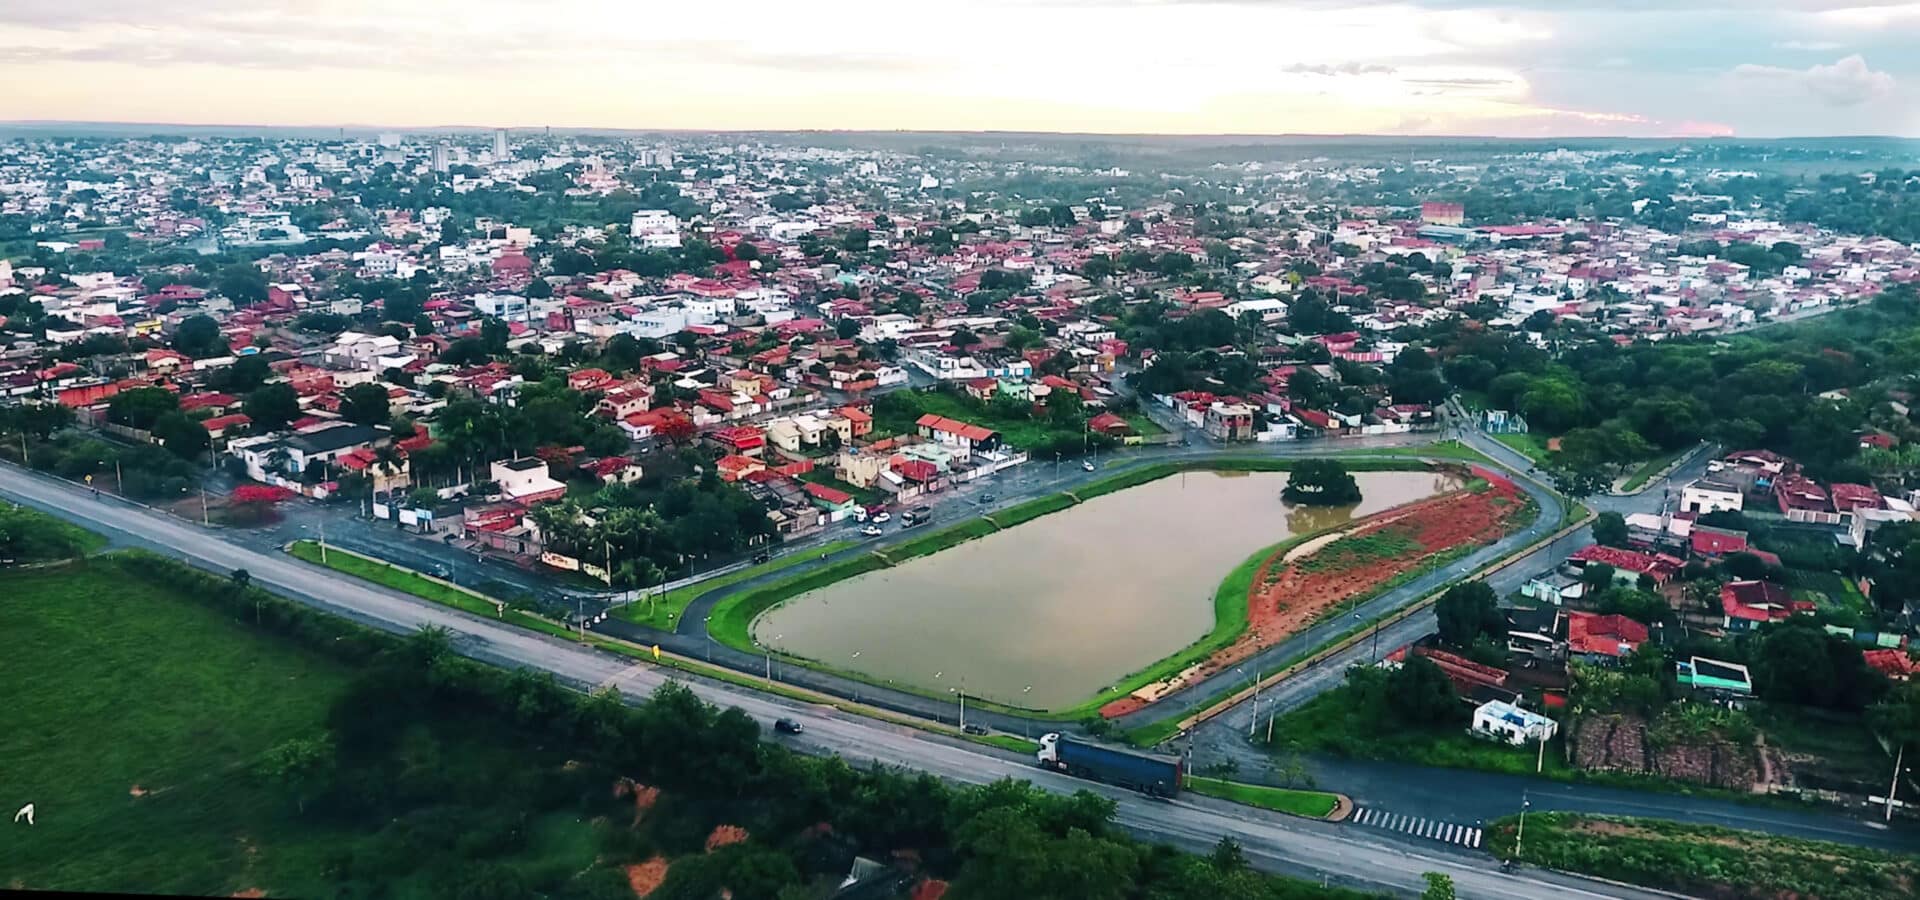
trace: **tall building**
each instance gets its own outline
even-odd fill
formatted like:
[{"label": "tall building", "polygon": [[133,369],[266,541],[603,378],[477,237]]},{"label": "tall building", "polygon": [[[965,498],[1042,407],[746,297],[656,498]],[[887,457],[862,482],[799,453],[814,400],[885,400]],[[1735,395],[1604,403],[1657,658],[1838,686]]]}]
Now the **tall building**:
[{"label": "tall building", "polygon": [[1460,203],[1426,202],[1421,205],[1422,222],[1429,225],[1460,226],[1464,224],[1464,206]]},{"label": "tall building", "polygon": [[378,140],[379,145],[384,148],[398,148],[402,146],[403,142],[403,137],[400,133],[392,132],[384,132],[379,135]]},{"label": "tall building", "polygon": [[508,154],[508,138],[506,129],[496,129],[493,136],[493,155],[496,160],[505,159]]},{"label": "tall building", "polygon": [[431,164],[432,171],[439,173],[446,173],[450,167],[449,148],[444,141],[435,144],[432,149]]}]

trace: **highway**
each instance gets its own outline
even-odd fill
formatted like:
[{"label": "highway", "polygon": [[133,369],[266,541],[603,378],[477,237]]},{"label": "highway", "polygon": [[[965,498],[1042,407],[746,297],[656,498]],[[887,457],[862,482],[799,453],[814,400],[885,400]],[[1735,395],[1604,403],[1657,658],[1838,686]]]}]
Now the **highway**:
[{"label": "highway", "polygon": [[496,665],[543,669],[577,688],[612,685],[631,698],[643,697],[672,677],[683,681],[709,703],[737,707],[764,723],[788,715],[806,726],[799,749],[836,754],[848,760],[911,767],[959,782],[982,783],[1013,776],[1055,791],[1091,790],[1115,799],[1119,824],[1144,838],[1202,851],[1224,836],[1233,836],[1262,869],[1332,884],[1411,895],[1424,889],[1423,872],[1442,872],[1452,877],[1461,896],[1480,898],[1654,897],[1652,892],[1531,870],[1502,874],[1491,857],[1436,845],[1432,850],[1408,846],[1351,826],[1288,817],[1198,798],[1168,803],[1038,770],[1021,756],[984,749],[910,729],[727,685],[697,679],[438,606],[333,573],[282,554],[249,549],[221,539],[215,532],[47,477],[0,464],[0,495],[100,532],[119,545],[148,548],[214,571],[249,570],[256,584],[287,597],[389,632],[408,633],[426,625],[448,628],[460,653]]}]

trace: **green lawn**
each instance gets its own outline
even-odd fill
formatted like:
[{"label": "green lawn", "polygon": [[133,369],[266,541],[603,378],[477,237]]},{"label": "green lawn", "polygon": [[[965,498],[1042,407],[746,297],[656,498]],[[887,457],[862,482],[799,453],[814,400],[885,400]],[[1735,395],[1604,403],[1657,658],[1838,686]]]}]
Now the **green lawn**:
[{"label": "green lawn", "polygon": [[[1323,694],[1275,721],[1273,747],[1298,752],[1314,752],[1365,759],[1389,760],[1423,765],[1529,775],[1535,775],[1536,747],[1515,748],[1466,735],[1464,717],[1457,728],[1418,730],[1377,722],[1365,706],[1354,701],[1350,687],[1343,686]],[[1558,740],[1550,742],[1544,755],[1544,777],[1567,778],[1571,776]]]},{"label": "green lawn", "polygon": [[1121,415],[1138,435],[1144,437],[1154,436],[1166,433],[1166,430],[1144,413],[1132,412]]},{"label": "green lawn", "polygon": [[[1920,857],[1844,845],[1721,828],[1641,818],[1591,816],[1567,813],[1529,814],[1519,855],[1524,863],[1589,874],[1692,896],[1741,897],[1817,897],[1823,900],[1884,900],[1920,897]],[[1518,819],[1509,816],[1490,825],[1487,847],[1499,858],[1514,858]]]},{"label": "green lawn", "polygon": [[1186,778],[1186,789],[1198,794],[1274,811],[1313,818],[1325,818],[1337,807],[1338,797],[1328,792],[1297,790],[1249,784],[1191,775]]},{"label": "green lawn", "polygon": [[37,510],[0,501],[0,558],[12,559],[20,563],[40,562],[89,555],[105,548],[107,541],[103,536]]},{"label": "green lawn", "polygon": [[242,774],[264,751],[287,739],[318,734],[328,708],[350,675],[341,665],[256,635],[224,616],[162,589],[127,577],[103,562],[59,570],[0,576],[0,615],[16,637],[0,655],[0,680],[7,688],[7,723],[0,736],[8,814],[28,800],[37,805],[37,825],[12,827],[0,859],[0,881],[28,889],[221,895],[260,885],[286,895],[315,895],[325,887],[320,874],[327,836],[296,824],[263,785]]},{"label": "green lawn", "polygon": [[887,560],[889,564],[896,565],[913,558],[937,552],[998,531],[993,522],[983,518],[976,518],[913,538],[875,552]]},{"label": "green lawn", "polygon": [[842,481],[835,477],[835,471],[830,467],[814,469],[799,475],[801,481],[818,484],[848,493],[860,504],[866,507],[884,499],[881,493],[870,488],[861,488]]},{"label": "green lawn", "polygon": [[473,591],[394,565],[329,546],[323,562],[318,542],[303,540],[289,545],[288,552],[295,557],[330,568],[363,580],[470,613],[556,636],[574,638],[575,633],[563,625],[518,609],[509,608],[502,602]]},{"label": "green lawn", "polygon": [[1061,511],[1076,505],[1075,499],[1067,494],[1055,494],[1042,497],[1002,510],[991,513],[987,518],[1003,530],[1014,526],[1051,513]]},{"label": "green lawn", "polygon": [[1692,445],[1646,460],[1622,485],[1622,489],[1626,491],[1637,490],[1679,458],[1695,449]]},{"label": "green lawn", "polygon": [[914,392],[910,399],[921,412],[909,415],[896,412],[887,402],[876,402],[874,407],[875,431],[893,434],[917,434],[916,421],[920,415],[929,413],[998,431],[1007,444],[1020,448],[1042,447],[1064,436],[1077,441],[1086,430],[1078,425],[1059,429],[1040,419],[1022,419],[996,416],[987,405],[976,405],[960,395],[942,390]]},{"label": "green lawn", "polygon": [[1542,441],[1533,433],[1507,433],[1491,435],[1495,440],[1522,454],[1537,464],[1546,464],[1549,459],[1549,452]]},{"label": "green lawn", "polygon": [[722,599],[715,607],[708,625],[709,632],[718,640],[727,645],[747,652],[760,652],[751,639],[750,624],[758,615],[785,600],[841,580],[887,567],[888,563],[875,554],[864,554]]},{"label": "green lawn", "polygon": [[963,735],[965,738],[976,743],[1025,754],[1033,754],[1038,752],[1039,746],[1037,742],[1012,735],[996,734],[982,736],[978,735]]},{"label": "green lawn", "polygon": [[830,543],[813,549],[785,553],[767,562],[672,590],[649,602],[645,599],[615,610],[614,617],[659,630],[671,630],[688,605],[697,597],[710,591],[817,559],[818,555],[837,553],[859,545],[859,541],[848,540]]}]

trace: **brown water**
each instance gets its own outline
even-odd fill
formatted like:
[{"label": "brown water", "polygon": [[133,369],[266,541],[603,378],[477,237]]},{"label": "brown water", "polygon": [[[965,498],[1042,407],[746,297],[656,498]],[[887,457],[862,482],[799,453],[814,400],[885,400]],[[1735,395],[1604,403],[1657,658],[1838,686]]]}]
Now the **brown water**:
[{"label": "brown water", "polygon": [[1060,708],[1084,701],[1126,676],[1191,644],[1212,629],[1214,592],[1224,575],[1255,552],[1285,539],[1436,494],[1454,484],[1448,476],[1424,472],[1355,473],[1364,498],[1356,507],[1294,508],[1280,500],[1286,474],[1193,472],[1110,494],[968,543],[796,597],[757,618],[752,630],[757,641],[786,653],[866,675],[871,680],[983,697],[1035,708]]}]

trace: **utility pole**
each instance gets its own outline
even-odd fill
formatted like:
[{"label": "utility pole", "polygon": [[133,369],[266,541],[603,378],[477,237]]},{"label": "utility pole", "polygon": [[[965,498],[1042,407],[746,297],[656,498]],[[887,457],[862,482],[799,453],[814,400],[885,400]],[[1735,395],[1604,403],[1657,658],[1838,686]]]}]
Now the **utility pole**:
[{"label": "utility pole", "polygon": [[1904,755],[1905,742],[1903,741],[1896,755],[1896,761],[1887,799],[1884,820],[1890,822],[1898,786]]},{"label": "utility pole", "polygon": [[320,553],[323,565],[327,565],[327,548],[324,530],[325,520],[324,515],[319,519],[319,541]]},{"label": "utility pole", "polygon": [[1252,708],[1253,712],[1249,726],[1249,739],[1254,736],[1258,721],[1259,694],[1261,685],[1260,681],[1261,676],[1257,666],[1254,675],[1254,689],[1252,699]]},{"label": "utility pole", "polygon": [[203,515],[203,526],[210,525],[210,517],[209,513],[205,487],[203,483],[200,487],[200,498]]},{"label": "utility pole", "polygon": [[1523,789],[1523,801],[1516,833],[1516,839],[1514,857],[1515,862],[1520,861],[1522,854],[1522,842],[1524,834],[1524,826],[1526,819],[1526,814],[1530,806],[1530,802]]}]

